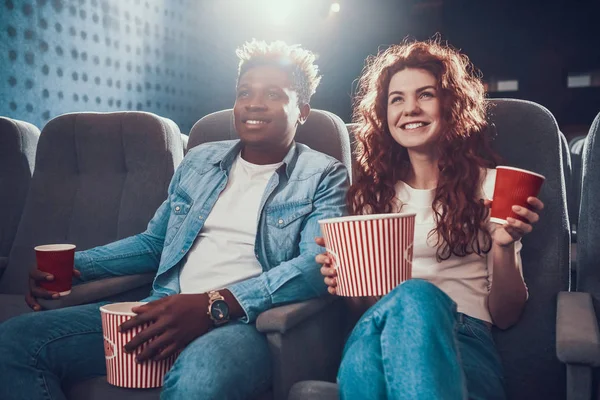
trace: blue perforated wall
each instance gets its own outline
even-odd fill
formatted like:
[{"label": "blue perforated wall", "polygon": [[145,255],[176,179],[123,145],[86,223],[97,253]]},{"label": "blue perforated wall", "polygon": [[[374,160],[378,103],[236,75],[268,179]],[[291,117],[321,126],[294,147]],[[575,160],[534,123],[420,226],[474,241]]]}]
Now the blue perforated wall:
[{"label": "blue perforated wall", "polygon": [[[90,111],[141,110],[152,112],[173,119],[185,133],[206,111],[198,100],[206,87],[201,83],[203,71],[198,50],[202,35],[198,35],[198,16],[202,13],[201,2],[193,0],[39,0],[35,1],[13,0],[1,0],[0,11],[0,115],[29,121],[41,128],[48,120],[62,113],[85,110]],[[232,83],[236,76],[230,76]]]}]

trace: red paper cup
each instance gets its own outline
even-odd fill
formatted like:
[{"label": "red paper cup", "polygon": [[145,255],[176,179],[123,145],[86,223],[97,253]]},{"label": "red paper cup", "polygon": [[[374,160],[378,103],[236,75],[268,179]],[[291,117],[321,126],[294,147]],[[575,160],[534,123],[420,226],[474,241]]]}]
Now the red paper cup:
[{"label": "red paper cup", "polygon": [[527,202],[527,198],[531,196],[537,197],[545,178],[544,176],[533,172],[522,169],[505,166],[496,166],[496,178],[490,220],[495,223],[501,224],[505,224],[508,217],[527,222],[527,220],[512,211],[512,206],[517,205],[531,209],[531,207]]},{"label": "red paper cup", "polygon": [[136,355],[142,352],[149,342],[141,346],[133,353],[126,353],[123,348],[139,332],[148,327],[149,323],[134,328],[124,333],[119,332],[119,326],[136,315],[131,308],[145,304],[141,302],[125,302],[111,304],[100,307],[104,340],[104,345],[108,383],[118,387],[131,388],[154,388],[162,386],[164,377],[174,363],[179,354],[175,354],[164,360],[160,361],[149,360],[139,364],[135,360]]},{"label": "red paper cup", "polygon": [[358,296],[379,296],[387,294],[402,282],[412,278],[412,260],[414,237],[415,213],[404,213],[402,214],[380,214],[334,218],[319,221],[329,256],[332,260],[333,266],[337,271],[337,294],[341,296],[353,297]]},{"label": "red paper cup", "polygon": [[69,294],[71,292],[74,264],[74,255],[76,246],[72,244],[52,244],[48,245],[35,246],[37,267],[41,271],[51,273],[54,277],[54,281],[44,281],[39,283],[39,286],[47,290],[57,292],[62,296]]}]

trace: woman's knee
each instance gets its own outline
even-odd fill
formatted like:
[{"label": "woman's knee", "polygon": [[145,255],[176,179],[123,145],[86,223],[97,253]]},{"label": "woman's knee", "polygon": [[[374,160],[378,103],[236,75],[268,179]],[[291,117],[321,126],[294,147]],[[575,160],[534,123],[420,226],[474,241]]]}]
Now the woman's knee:
[{"label": "woman's knee", "polygon": [[455,309],[456,305],[447,295],[433,284],[427,281],[420,279],[411,279],[398,286],[378,302],[376,306],[377,310],[380,314],[384,312],[389,316],[417,315],[426,318],[429,316],[435,317],[440,312],[446,313]]}]

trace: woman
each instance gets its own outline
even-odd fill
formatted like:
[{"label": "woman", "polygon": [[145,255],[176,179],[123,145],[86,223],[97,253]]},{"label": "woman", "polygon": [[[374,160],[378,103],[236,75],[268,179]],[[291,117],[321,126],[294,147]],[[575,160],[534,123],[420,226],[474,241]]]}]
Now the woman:
[{"label": "woman", "polygon": [[[534,196],[527,199],[531,209],[514,206],[513,210],[530,223],[509,218],[506,225],[490,223],[488,214],[494,187],[497,157],[492,151],[483,133],[486,126],[486,105],[483,86],[467,57],[448,47],[435,42],[416,42],[391,47],[368,61],[360,81],[354,119],[359,125],[355,180],[348,193],[349,210],[354,214],[416,212],[415,240],[413,258],[413,277],[382,298],[355,298],[348,301],[357,315],[362,315],[346,344],[338,378],[342,399],[504,399],[502,368],[491,334],[492,323],[504,330],[517,322],[527,299],[527,289],[522,277],[520,240],[538,220],[544,204]],[[336,294],[336,274],[326,253],[316,256],[330,293]]]}]

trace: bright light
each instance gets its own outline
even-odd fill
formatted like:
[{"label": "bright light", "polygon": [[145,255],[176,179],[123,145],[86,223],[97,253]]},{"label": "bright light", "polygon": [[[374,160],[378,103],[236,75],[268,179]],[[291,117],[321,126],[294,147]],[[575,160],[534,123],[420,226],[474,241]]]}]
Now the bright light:
[{"label": "bright light", "polygon": [[339,12],[341,7],[339,3],[338,4],[337,2],[332,4],[330,9],[332,13],[337,13]]},{"label": "bright light", "polygon": [[292,12],[293,6],[292,1],[279,0],[267,2],[267,7],[268,13],[272,22],[278,25],[284,25]]}]

